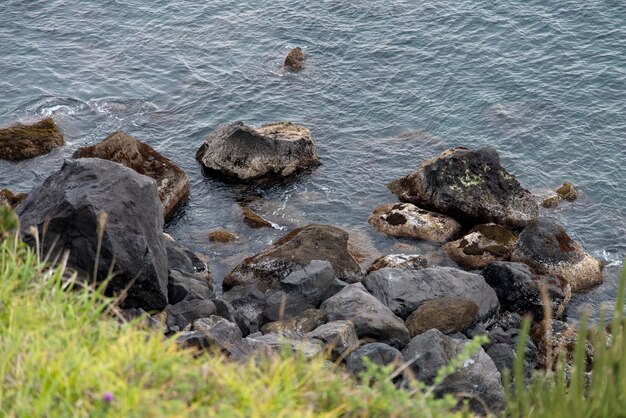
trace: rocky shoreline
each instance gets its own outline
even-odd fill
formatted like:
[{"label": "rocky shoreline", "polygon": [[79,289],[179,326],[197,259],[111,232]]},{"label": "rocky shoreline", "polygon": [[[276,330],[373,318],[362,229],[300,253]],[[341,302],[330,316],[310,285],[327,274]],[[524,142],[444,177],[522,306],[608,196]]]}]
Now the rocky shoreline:
[{"label": "rocky shoreline", "polygon": [[[147,322],[185,347],[218,348],[235,360],[277,351],[284,344],[307,356],[329,350],[329,356],[356,374],[363,369],[363,355],[380,364],[408,362],[416,378],[431,384],[438,369],[459,353],[472,337],[486,334],[490,341],[474,355],[473,362],[447,378],[438,388],[438,393],[463,393],[470,399],[481,399],[493,412],[503,406],[502,370],[512,367],[523,315],[533,317],[533,340],[527,344],[526,372],[544,365],[543,356],[551,342],[544,341],[545,313],[549,312],[557,331],[569,335],[575,332],[563,322],[572,292],[583,292],[602,282],[602,262],[593,258],[558,225],[539,217],[539,199],[521,185],[501,164],[496,150],[453,148],[423,163],[413,172],[387,185],[400,201],[379,203],[368,220],[372,227],[388,236],[435,242],[455,267],[441,265],[414,254],[385,254],[366,267],[359,264],[348,232],[334,226],[313,224],[294,229],[259,253],[243,260],[225,278],[217,290],[208,267],[195,253],[164,235],[162,226],[178,206],[184,205],[189,193],[189,176],[169,159],[133,137],[117,131],[96,145],[76,150],[74,157],[24,197],[1,191],[0,202],[16,207],[24,239],[56,259],[69,249],[68,266],[86,281],[100,282],[113,272],[107,294],[118,297],[129,318],[145,316]],[[195,155],[204,173],[234,182],[287,182],[321,164],[309,129],[289,122],[278,122],[254,128],[239,122],[220,126],[208,136]],[[15,143],[28,144],[28,152],[18,158],[32,158],[63,144],[62,134],[50,119],[31,125],[0,129],[0,158],[16,160]],[[245,223],[262,227],[271,224],[244,206]],[[227,230],[213,231],[212,241],[219,243],[237,240],[239,236]],[[557,191],[558,199],[575,200],[576,190],[570,185]],[[545,287],[549,295],[548,307],[540,289]],[[480,411],[480,401],[470,404]]]}]

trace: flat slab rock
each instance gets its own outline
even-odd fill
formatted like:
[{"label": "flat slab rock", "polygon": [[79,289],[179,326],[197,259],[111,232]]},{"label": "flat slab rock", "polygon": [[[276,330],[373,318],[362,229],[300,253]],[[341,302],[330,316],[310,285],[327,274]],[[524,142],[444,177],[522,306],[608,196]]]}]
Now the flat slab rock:
[{"label": "flat slab rock", "polygon": [[240,122],[221,125],[209,135],[196,154],[196,158],[206,170],[217,172],[223,175],[245,181],[259,179],[265,177],[284,177],[292,175],[304,169],[319,165],[320,161],[309,129],[289,122],[280,122],[267,124],[257,128],[249,127]]},{"label": "flat slab rock", "polygon": [[494,149],[486,148],[474,151],[461,147],[447,150],[437,157],[423,162],[418,170],[405,177],[393,181],[388,185],[389,189],[404,201],[451,216],[462,222],[475,223],[494,222],[507,227],[520,228],[538,219],[538,207],[535,197],[528,191],[522,188],[514,176],[501,166],[498,154]]},{"label": "flat slab rock", "polygon": [[330,261],[337,278],[346,282],[351,283],[360,281],[363,276],[363,272],[360,266],[348,250],[348,233],[341,229],[326,225],[310,225],[303,228],[296,229],[280,239],[257,255],[244,260],[224,278],[223,287],[226,291],[235,286],[253,283],[258,285],[259,289],[263,292],[271,288],[277,288],[281,280],[294,271],[309,264],[314,260]]},{"label": "flat slab rock", "polygon": [[478,305],[477,322],[487,325],[495,322],[495,317],[499,307],[498,299],[495,292],[480,275],[449,267],[433,267],[420,270],[405,270],[389,268],[381,269],[368,274],[363,280],[363,284],[370,293],[387,306],[399,317],[405,319],[414,311],[427,301],[444,297],[462,297],[470,299]]},{"label": "flat slab rock", "polygon": [[438,241],[447,241],[455,237],[461,229],[461,225],[456,221],[449,217],[438,213],[425,210],[409,203],[398,203],[384,205],[375,209],[368,222],[373,225],[377,230],[391,236],[398,237],[407,237],[421,240]]},{"label": "flat slab rock", "polygon": [[74,158],[101,158],[122,164],[142,174],[152,178],[156,181],[160,199],[164,208],[164,216],[167,220],[173,213],[175,209],[187,199],[189,192],[189,179],[187,173],[170,160],[160,154],[148,145],[123,132],[118,131],[108,136],[101,142],[92,146],[79,148],[73,155]]},{"label": "flat slab rock", "polygon": [[0,159],[14,161],[18,161],[36,157],[47,153],[54,149],[64,145],[64,137],[52,118],[50,117],[29,125],[17,124],[12,126],[0,129]]},{"label": "flat slab rock", "polygon": [[603,264],[585,252],[581,245],[573,240],[561,226],[549,221],[542,220],[528,226],[521,233],[517,244],[511,256],[511,261],[521,262],[527,264],[538,274],[553,274],[561,276],[568,282],[574,292],[583,291],[603,282],[602,274]]}]

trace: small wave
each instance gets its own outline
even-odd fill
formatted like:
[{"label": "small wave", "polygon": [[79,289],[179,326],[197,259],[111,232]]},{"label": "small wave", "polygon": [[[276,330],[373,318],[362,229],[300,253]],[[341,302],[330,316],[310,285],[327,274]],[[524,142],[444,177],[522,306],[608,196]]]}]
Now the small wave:
[{"label": "small wave", "polygon": [[62,97],[48,96],[39,99],[27,107],[27,113],[47,117],[60,114],[65,115],[70,115],[83,114],[89,112],[89,105],[81,100],[69,97]]},{"label": "small wave", "polygon": [[126,100],[108,99],[90,99],[87,103],[90,108],[96,112],[121,118],[134,115],[138,115],[153,112],[158,110],[158,107],[153,103],[149,101],[141,99],[132,99]]}]

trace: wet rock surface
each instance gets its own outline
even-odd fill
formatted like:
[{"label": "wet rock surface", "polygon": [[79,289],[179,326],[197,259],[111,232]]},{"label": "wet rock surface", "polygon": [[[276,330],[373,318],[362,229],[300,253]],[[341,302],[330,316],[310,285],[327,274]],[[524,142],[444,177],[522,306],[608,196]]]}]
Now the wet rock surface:
[{"label": "wet rock surface", "polygon": [[438,213],[425,210],[409,203],[398,203],[392,204],[384,205],[374,210],[373,214],[369,217],[369,223],[373,225],[379,231],[391,236],[398,237],[407,237],[421,240],[440,241],[448,241],[457,235],[461,229],[461,225],[453,219],[449,217]]},{"label": "wet rock surface", "polygon": [[367,272],[368,273],[385,268],[395,268],[409,270],[419,270],[428,267],[428,262],[426,258],[420,255],[414,254],[392,254],[383,256],[377,259],[368,267]]},{"label": "wet rock surface", "polygon": [[444,297],[462,297],[470,299],[479,306],[476,321],[486,324],[495,323],[495,316],[499,307],[499,303],[495,291],[487,284],[482,276],[457,269],[448,267],[435,267],[415,271],[395,269],[382,269],[369,274],[363,279],[363,284],[371,294],[391,309],[399,317],[405,319],[414,311],[427,301]]},{"label": "wet rock surface", "polygon": [[450,149],[433,159],[424,161],[417,171],[403,178],[391,182],[388,187],[404,201],[445,214],[463,222],[479,223],[492,222],[513,228],[521,228],[538,218],[538,207],[534,197],[530,192],[522,188],[514,176],[501,166],[498,154],[494,149],[486,148],[475,151],[460,147]]},{"label": "wet rock surface", "polygon": [[189,179],[186,173],[169,159],[163,156],[148,145],[123,132],[118,131],[111,134],[101,142],[92,146],[79,148],[74,154],[73,158],[101,158],[122,164],[142,174],[152,178],[156,181],[160,199],[164,208],[164,218],[169,219],[176,208],[186,201],[189,193]]},{"label": "wet rock surface", "polygon": [[517,241],[517,237],[510,231],[496,224],[486,224],[473,227],[468,234],[458,240],[445,244],[443,248],[447,255],[462,268],[473,270],[478,270],[482,268],[493,261],[509,259],[512,251]]},{"label": "wet rock surface", "polygon": [[588,289],[602,282],[602,263],[585,252],[581,245],[573,240],[562,227],[555,223],[545,220],[527,226],[521,233],[510,260],[527,264],[538,274],[553,274],[561,276],[568,282],[574,292]]},{"label": "wet rock surface", "polygon": [[272,288],[277,288],[280,281],[292,272],[305,266],[314,260],[325,260],[330,262],[337,278],[350,283],[361,281],[363,270],[349,252],[347,247],[348,235],[345,231],[335,227],[324,225],[310,225],[303,228],[298,228],[280,239],[259,254],[246,259],[224,278],[223,286],[226,290],[238,285],[254,283],[263,291]]},{"label": "wet rock surface", "polygon": [[287,55],[284,62],[284,68],[291,71],[300,71],[303,67],[303,62],[305,58],[305,55],[303,51],[300,47],[296,47],[292,49]]},{"label": "wet rock surface", "polygon": [[196,154],[196,158],[208,172],[213,171],[225,176],[245,181],[259,179],[266,177],[286,177],[308,168],[314,167],[320,164],[309,129],[289,122],[282,122],[272,123],[256,128],[248,127],[240,121],[220,126],[208,136]]},{"label": "wet rock surface", "polygon": [[55,123],[50,117],[29,125],[18,124],[8,127],[0,128],[0,160],[18,161],[33,158],[48,153],[52,150],[64,145],[64,140],[63,135]]},{"label": "wet rock surface", "polygon": [[[163,233],[163,210],[154,180],[142,175],[120,164],[100,159],[66,160],[60,170],[46,179],[42,185],[32,190],[17,210],[22,226],[22,233],[28,241],[32,241],[27,235],[29,226],[34,225],[41,231],[45,221],[50,220],[42,247],[47,252],[54,246],[53,254],[58,254],[66,249],[70,250],[68,265],[77,270],[84,277],[93,277],[95,258],[99,259],[96,276],[97,280],[105,280],[112,265],[115,275],[107,287],[107,293],[112,294],[120,292],[130,285],[127,295],[122,303],[124,307],[135,307],[147,310],[164,308],[168,301],[167,296],[168,272],[165,239]],[[100,251],[98,252],[100,213],[107,213]]]}]

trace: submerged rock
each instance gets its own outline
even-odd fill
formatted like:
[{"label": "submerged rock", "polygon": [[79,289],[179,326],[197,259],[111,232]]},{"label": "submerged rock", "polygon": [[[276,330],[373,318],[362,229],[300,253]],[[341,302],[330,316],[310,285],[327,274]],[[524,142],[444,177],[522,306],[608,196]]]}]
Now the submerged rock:
[{"label": "submerged rock", "polygon": [[206,170],[218,172],[223,175],[241,180],[252,180],[268,177],[284,177],[289,176],[307,168],[319,165],[320,161],[317,155],[315,145],[311,137],[310,130],[301,126],[287,122],[269,123],[258,128],[254,128],[244,125],[241,121],[229,124],[221,125],[209,135],[196,154],[196,158]]},{"label": "submerged rock", "polygon": [[189,178],[185,171],[178,167],[170,160],[160,154],[148,145],[123,132],[119,131],[108,136],[101,142],[92,146],[79,148],[74,154],[73,158],[101,158],[122,164],[142,174],[152,178],[156,181],[160,199],[164,208],[164,218],[168,219],[177,207],[186,201],[189,193]]},{"label": "submerged rock", "polygon": [[581,245],[573,240],[562,227],[550,221],[541,220],[526,227],[519,236],[519,240],[511,256],[511,260],[528,264],[537,274],[553,274],[561,276],[569,283],[573,291],[581,291],[602,283],[602,263],[585,252]]},{"label": "submerged rock", "polygon": [[[501,380],[501,375],[493,361],[481,347],[474,355],[452,374],[436,387],[435,393],[440,395],[447,394],[457,395],[470,400],[470,408],[482,414],[488,413],[484,408],[482,402],[488,407],[491,413],[499,411],[504,405],[504,390]],[[439,369],[449,364],[451,360],[460,354],[469,340],[459,339],[454,339],[443,334],[439,330],[433,329],[413,338],[402,353],[406,361],[411,363],[411,368],[417,379],[427,384],[432,385]]]},{"label": "submerged rock", "polygon": [[284,64],[284,68],[288,70],[294,71],[298,71],[303,68],[302,63],[304,61],[305,57],[303,50],[299,47],[294,47],[296,48],[291,49],[285,59]]},{"label": "submerged rock", "polygon": [[18,161],[31,158],[48,153],[53,149],[57,148],[64,145],[64,139],[62,133],[56,125],[51,117],[49,117],[30,125],[26,125],[18,124],[8,127],[0,129],[0,159],[14,161]]},{"label": "submerged rock", "polygon": [[272,223],[268,221],[256,213],[251,209],[247,207],[242,207],[244,220],[245,224],[252,228],[272,227]]},{"label": "submerged rock", "polygon": [[446,244],[443,248],[447,255],[462,268],[477,270],[481,269],[488,264],[497,260],[506,260],[510,258],[510,255],[517,241],[517,237],[507,229],[495,224],[487,224],[483,225],[479,225],[471,229],[469,233],[460,239]]},{"label": "submerged rock", "polygon": [[426,301],[421,305],[406,319],[405,323],[410,333],[411,337],[418,335],[431,329],[437,329],[445,334],[463,331],[473,323],[478,311],[478,305],[471,299],[460,297],[445,297]]},{"label": "submerged rock", "polygon": [[385,268],[394,268],[410,270],[419,270],[428,267],[428,262],[426,258],[417,254],[389,254],[381,257],[374,261],[368,268],[367,273],[368,273]]},{"label": "submerged rock", "polygon": [[495,292],[480,275],[448,267],[435,267],[415,271],[386,268],[372,272],[365,277],[363,284],[370,293],[387,306],[399,317],[405,319],[414,311],[427,301],[444,297],[459,297],[468,298],[475,302],[479,308],[475,320],[488,326],[495,321],[495,316],[500,306]]},{"label": "submerged rock", "polygon": [[13,208],[17,207],[26,197],[26,193],[20,193],[14,194],[11,190],[7,189],[2,189],[0,192],[0,205],[5,204]]},{"label": "submerged rock", "polygon": [[392,204],[384,205],[374,210],[373,214],[369,217],[369,223],[375,226],[379,231],[391,236],[398,237],[408,237],[422,240],[439,241],[447,241],[457,235],[461,228],[460,224],[450,217],[437,213],[424,210],[410,203],[398,203]]},{"label": "submerged rock", "polygon": [[211,231],[208,235],[209,241],[213,242],[226,243],[234,241],[238,239],[238,236],[233,232],[226,229],[216,229],[218,230]]},{"label": "submerged rock", "polygon": [[403,201],[408,202],[449,215],[458,220],[475,223],[480,222],[492,222],[513,228],[520,228],[537,219],[538,213],[538,206],[533,195],[528,191],[522,188],[516,178],[501,166],[498,154],[494,149],[489,148],[473,151],[461,147],[449,149],[434,159],[424,161],[418,170],[405,177],[391,182],[388,186]]},{"label": "submerged rock", "polygon": [[326,313],[328,321],[348,320],[353,323],[359,338],[372,340],[385,343],[400,349],[409,341],[409,333],[402,320],[395,315],[392,311],[373,296],[359,283],[347,286],[322,304],[321,309]]},{"label": "submerged rock", "polygon": [[272,288],[277,288],[280,281],[294,271],[309,264],[314,260],[325,260],[330,262],[334,270],[336,277],[349,283],[360,281],[363,275],[362,269],[347,249],[348,235],[345,231],[335,227],[324,225],[310,225],[303,228],[299,228],[286,235],[258,254],[243,261],[223,279],[223,289],[229,289],[233,286],[254,283],[263,291]]},{"label": "submerged rock", "polygon": [[[67,249],[69,253],[68,265],[78,271],[81,277],[92,278],[97,259],[96,280],[101,281],[106,279],[111,268],[114,275],[107,286],[107,293],[113,294],[125,291],[130,286],[122,303],[123,307],[142,308],[146,311],[165,308],[167,301],[168,270],[163,223],[163,210],[154,180],[120,164],[100,159],[65,160],[61,169],[46,179],[42,185],[32,190],[17,210],[21,222],[23,235],[27,235],[30,226],[36,226],[41,232],[48,221],[45,237],[41,242],[43,253],[51,251],[53,258]],[[101,241],[98,235],[99,225],[103,219],[105,224]],[[32,238],[24,237],[32,243]]]}]

